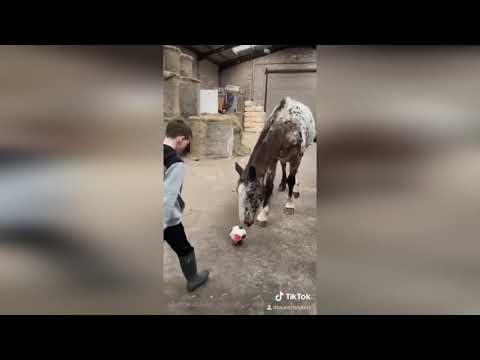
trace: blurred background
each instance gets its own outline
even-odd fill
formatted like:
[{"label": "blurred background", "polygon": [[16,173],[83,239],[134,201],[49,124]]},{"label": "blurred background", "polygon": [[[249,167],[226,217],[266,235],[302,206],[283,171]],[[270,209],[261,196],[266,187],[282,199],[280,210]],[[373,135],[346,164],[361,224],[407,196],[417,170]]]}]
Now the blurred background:
[{"label": "blurred background", "polygon": [[[480,312],[478,221],[480,210],[480,102],[475,98],[480,91],[480,46],[317,46],[317,203],[318,228],[317,297],[318,314],[467,314]],[[47,314],[161,313],[165,310],[162,287],[162,164],[162,46],[0,46],[0,313]]]},{"label": "blurred background", "polygon": [[162,185],[162,97],[163,65],[162,46],[0,46],[0,313],[42,314],[159,313],[163,310],[162,287]]},{"label": "blurred background", "polygon": [[478,229],[480,210],[480,101],[480,46],[317,46],[318,66],[317,98],[318,150],[318,227],[317,300],[318,314],[480,314],[480,238]]}]

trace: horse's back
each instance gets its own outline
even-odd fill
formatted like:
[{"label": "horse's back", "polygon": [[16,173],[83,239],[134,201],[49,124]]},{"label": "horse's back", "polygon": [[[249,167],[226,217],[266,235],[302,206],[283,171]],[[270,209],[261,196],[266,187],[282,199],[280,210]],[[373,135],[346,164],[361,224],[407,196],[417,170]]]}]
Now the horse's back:
[{"label": "horse's back", "polygon": [[304,138],[304,146],[306,148],[313,143],[316,136],[315,125],[315,121],[312,113],[309,107],[302,103],[289,97],[285,97],[280,103],[271,115],[269,120],[274,122],[273,126],[285,126],[286,123],[293,123],[297,130],[302,136],[302,141]]}]

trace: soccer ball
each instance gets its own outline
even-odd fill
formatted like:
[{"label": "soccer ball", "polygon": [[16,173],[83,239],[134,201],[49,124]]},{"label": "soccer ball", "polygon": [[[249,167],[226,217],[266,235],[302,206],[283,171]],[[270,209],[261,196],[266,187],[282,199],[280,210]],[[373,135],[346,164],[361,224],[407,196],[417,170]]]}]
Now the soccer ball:
[{"label": "soccer ball", "polygon": [[245,229],[241,226],[235,226],[233,227],[232,227],[229,233],[229,235],[231,239],[235,245],[238,245],[242,243],[242,241],[246,239],[247,233]]}]

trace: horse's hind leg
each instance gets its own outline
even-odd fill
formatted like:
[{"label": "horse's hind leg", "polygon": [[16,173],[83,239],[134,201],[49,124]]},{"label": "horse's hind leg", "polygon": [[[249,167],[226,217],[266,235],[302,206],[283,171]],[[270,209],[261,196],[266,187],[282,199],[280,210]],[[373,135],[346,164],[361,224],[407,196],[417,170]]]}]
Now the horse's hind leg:
[{"label": "horse's hind leg", "polygon": [[278,191],[282,192],[286,190],[287,179],[286,172],[286,161],[280,160],[280,161],[282,168],[282,179],[280,184],[278,188]]},{"label": "horse's hind leg", "polygon": [[300,163],[301,163],[302,155],[298,155],[291,160],[290,163],[289,176],[288,174],[287,182],[289,189],[288,195],[288,199],[286,204],[284,210],[287,215],[294,215],[295,206],[293,200],[294,192],[294,188],[296,184],[296,176]]},{"label": "horse's hind leg", "polygon": [[[295,184],[293,188],[293,196],[296,200],[297,199],[300,197],[300,186],[298,176],[295,176]],[[299,166],[298,165],[296,173],[298,173]]]},{"label": "horse's hind leg", "polygon": [[300,193],[299,188],[298,178],[297,177],[297,182],[294,186],[294,189],[293,194],[294,198],[298,198],[300,197]]}]

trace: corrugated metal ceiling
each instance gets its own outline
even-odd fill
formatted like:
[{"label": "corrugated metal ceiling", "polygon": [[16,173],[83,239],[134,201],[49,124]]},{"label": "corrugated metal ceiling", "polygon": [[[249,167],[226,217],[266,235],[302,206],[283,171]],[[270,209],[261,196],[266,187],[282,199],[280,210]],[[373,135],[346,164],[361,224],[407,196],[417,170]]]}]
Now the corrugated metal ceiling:
[{"label": "corrugated metal ceiling", "polygon": [[180,45],[195,53],[200,61],[206,59],[216,64],[221,68],[225,68],[249,60],[268,55],[268,53],[263,52],[263,48],[268,47],[271,53],[291,47],[311,47],[315,48],[316,45],[257,45],[262,48],[257,48],[251,51],[247,51],[244,53],[237,54],[232,51],[232,48],[239,45]]}]

